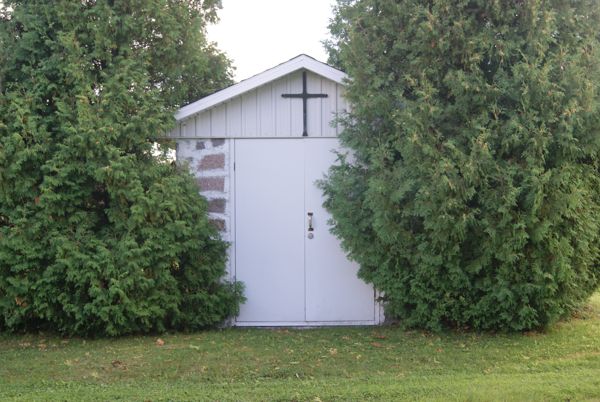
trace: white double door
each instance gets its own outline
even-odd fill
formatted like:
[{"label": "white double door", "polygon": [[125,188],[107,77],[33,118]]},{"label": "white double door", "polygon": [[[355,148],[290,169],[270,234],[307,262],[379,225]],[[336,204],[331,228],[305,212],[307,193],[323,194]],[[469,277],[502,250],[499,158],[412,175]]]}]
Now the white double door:
[{"label": "white double door", "polygon": [[335,160],[332,150],[340,146],[335,138],[299,138],[295,139],[235,139],[235,274],[238,281],[244,282],[247,301],[242,306],[236,325],[303,325],[376,324],[378,318],[373,287],[357,278],[357,265],[348,261],[339,244],[339,240],[329,232],[329,215],[322,205],[324,199],[315,182],[321,179]]}]

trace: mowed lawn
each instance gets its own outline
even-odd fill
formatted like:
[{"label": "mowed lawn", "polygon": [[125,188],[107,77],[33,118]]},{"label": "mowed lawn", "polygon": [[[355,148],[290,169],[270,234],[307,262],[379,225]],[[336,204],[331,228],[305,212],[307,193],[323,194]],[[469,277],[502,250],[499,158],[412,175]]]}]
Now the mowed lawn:
[{"label": "mowed lawn", "polygon": [[330,328],[303,330],[229,329],[186,334],[171,334],[103,340],[86,340],[43,335],[0,335],[0,400],[138,400],[142,401],[181,400],[250,401],[254,400],[315,401],[346,400],[558,400],[600,400],[600,295],[596,294],[574,320],[557,324],[547,332],[507,335],[460,333],[432,334],[415,331],[404,331],[394,327],[370,328]]}]

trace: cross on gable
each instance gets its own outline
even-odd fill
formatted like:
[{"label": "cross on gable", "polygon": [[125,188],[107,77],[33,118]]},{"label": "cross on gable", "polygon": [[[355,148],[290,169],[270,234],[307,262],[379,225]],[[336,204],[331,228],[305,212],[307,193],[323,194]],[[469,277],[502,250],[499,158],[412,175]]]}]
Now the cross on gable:
[{"label": "cross on gable", "polygon": [[325,98],[329,96],[326,94],[314,94],[308,93],[307,88],[307,75],[306,71],[303,71],[302,76],[302,84],[303,86],[302,93],[292,94],[282,94],[281,96],[284,98],[297,98],[302,99],[303,103],[303,131],[302,136],[308,136],[307,129],[307,100],[311,98]]}]

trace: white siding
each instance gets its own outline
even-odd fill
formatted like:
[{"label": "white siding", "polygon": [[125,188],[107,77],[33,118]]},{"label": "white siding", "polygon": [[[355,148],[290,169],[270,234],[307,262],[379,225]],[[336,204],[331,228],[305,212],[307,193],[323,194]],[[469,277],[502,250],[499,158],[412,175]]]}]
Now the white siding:
[{"label": "white siding", "polygon": [[336,136],[337,133],[336,128],[331,126],[332,120],[326,116],[334,116],[338,109],[338,85],[337,83],[324,79],[321,80],[323,93],[333,94],[322,100],[322,115],[324,118],[321,119],[321,132],[323,136]]},{"label": "white siding", "polygon": [[257,91],[254,90],[242,95],[241,112],[241,118],[243,123],[242,128],[242,137],[255,137],[260,136],[259,129],[259,118],[260,120],[259,109],[257,103]]},{"label": "white siding", "polygon": [[274,115],[270,117],[275,121],[275,136],[280,137],[291,136],[291,104],[290,100],[282,98],[281,94],[286,93],[290,93],[289,77],[280,79],[271,83],[272,89],[272,101],[274,104]]},{"label": "white siding", "polygon": [[211,115],[211,131],[208,133],[197,133],[198,137],[207,136],[212,136],[212,133],[227,132],[227,104],[222,104],[215,107],[208,111]]},{"label": "white siding", "polygon": [[192,138],[196,136],[196,132],[197,132],[194,126],[195,124],[195,118],[193,117],[181,123],[181,136],[187,138]]},{"label": "white siding", "polygon": [[[323,136],[321,123],[323,119],[323,112],[322,114],[324,100],[329,99],[329,93],[327,98],[313,98],[307,100],[307,131],[310,136]],[[322,89],[322,80],[320,77],[307,74],[307,92],[311,94],[318,94],[325,93]],[[302,113],[302,101],[299,99],[294,102],[294,107],[299,108]],[[300,112],[300,125],[302,128],[302,115]],[[302,86],[300,86],[298,92],[302,92]]]},{"label": "white siding", "polygon": [[223,127],[215,127],[215,129],[211,135],[214,136],[218,135],[219,132],[223,132],[225,137],[243,137],[243,131],[242,127],[243,123],[243,117],[242,98],[240,97],[236,97],[226,104],[227,112],[227,116],[226,125]]},{"label": "white siding", "polygon": [[209,113],[202,113],[198,115],[197,115],[195,119],[196,136],[201,135],[203,134],[201,133],[210,133],[211,131],[211,114]]},{"label": "white siding", "polygon": [[[300,137],[303,130],[303,111],[301,99],[283,98],[282,94],[302,92],[302,71],[296,71],[201,112],[182,121],[168,136],[175,138],[212,138]],[[307,88],[309,93],[324,93],[329,96],[325,98],[312,98],[307,100],[307,129],[309,137],[334,137],[339,133],[339,129],[331,125],[336,113],[343,113],[348,106],[343,96],[343,86],[333,81],[309,71],[307,75]]]},{"label": "white siding", "polygon": [[[303,132],[303,115],[302,100],[298,99],[282,98],[289,104],[291,113],[290,115],[291,121],[290,131],[287,136],[297,137],[301,137]],[[289,93],[296,94],[302,92],[302,72],[296,72],[288,76],[289,89]],[[308,103],[316,102],[320,101],[317,99],[315,100],[309,100]],[[306,81],[311,81],[308,77]],[[282,133],[284,137],[287,133]],[[317,134],[311,133],[313,135]],[[279,94],[280,98],[281,94]]]},{"label": "white siding", "polygon": [[257,89],[257,94],[258,116],[259,121],[258,136],[275,136],[275,120],[274,115],[275,111],[275,98],[273,92],[274,90],[272,85],[266,85]]}]

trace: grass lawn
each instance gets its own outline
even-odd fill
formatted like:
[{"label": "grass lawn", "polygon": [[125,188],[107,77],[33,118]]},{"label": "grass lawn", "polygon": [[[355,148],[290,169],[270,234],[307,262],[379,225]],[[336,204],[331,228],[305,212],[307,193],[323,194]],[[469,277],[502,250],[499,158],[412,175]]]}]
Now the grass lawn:
[{"label": "grass lawn", "polygon": [[47,335],[0,335],[0,400],[153,400],[300,400],[305,401],[353,400],[516,400],[600,400],[600,294],[596,294],[576,319],[557,325],[547,332],[521,335],[488,335],[457,333],[437,335],[388,327],[380,328],[332,328],[305,330],[226,329],[189,334],[168,334],[159,336],[165,343],[158,346],[156,337],[133,337],[109,340],[66,339]]}]

